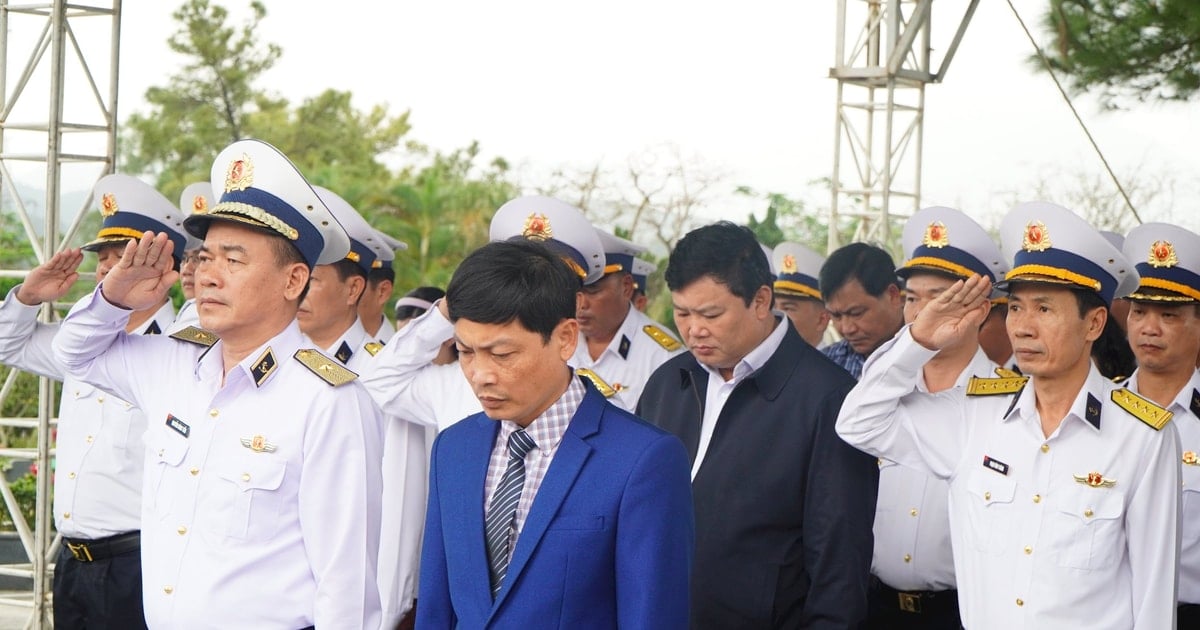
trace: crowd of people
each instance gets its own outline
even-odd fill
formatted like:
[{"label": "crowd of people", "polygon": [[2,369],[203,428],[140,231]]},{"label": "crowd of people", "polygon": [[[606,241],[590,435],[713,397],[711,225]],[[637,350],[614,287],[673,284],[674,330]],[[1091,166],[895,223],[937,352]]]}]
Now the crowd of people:
[{"label": "crowd of people", "polygon": [[[488,243],[462,260],[446,288],[419,287],[396,301],[394,328],[385,313],[405,244],[375,229],[337,193],[311,184],[282,153],[262,141],[241,139],[215,156],[210,181],[189,185],[177,205],[134,176],[105,175],[93,192],[104,221],[94,241],[53,255],[0,301],[0,362],[62,381],[54,479],[54,522],[63,542],[54,569],[53,611],[58,628],[848,628],[1200,628],[1200,529],[1192,518],[1200,488],[1200,236],[1168,224],[1143,224],[1124,236],[1099,232],[1068,209],[1044,202],[1023,203],[1003,218],[999,243],[968,215],[952,208],[926,207],[906,221],[901,264],[876,245],[855,242],[823,256],[796,242],[764,248],[749,229],[723,221],[691,230],[670,251],[665,272],[676,333],[642,313],[651,264],[638,258],[646,249],[593,226],[578,208],[549,197],[518,196],[495,211]],[[63,298],[78,279],[84,250],[97,253],[96,286],[57,324],[39,323],[40,306]],[[186,299],[177,314],[169,294],[177,281]]]}]

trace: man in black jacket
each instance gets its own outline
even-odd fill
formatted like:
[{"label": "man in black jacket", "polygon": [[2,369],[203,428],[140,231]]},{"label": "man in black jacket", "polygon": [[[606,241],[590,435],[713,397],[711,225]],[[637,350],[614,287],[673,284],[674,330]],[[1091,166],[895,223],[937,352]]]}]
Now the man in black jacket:
[{"label": "man in black jacket", "polygon": [[693,628],[853,628],[866,617],[877,479],[876,461],[842,442],[833,429],[844,396],[856,384],[848,374],[802,340],[786,320],[772,312],[772,280],[765,255],[748,229],[723,222],[696,229],[677,243],[666,271],[677,327],[690,352],[671,359],[652,374],[638,405],[638,415],[679,436],[691,455],[696,522],[696,550],[691,584]]}]

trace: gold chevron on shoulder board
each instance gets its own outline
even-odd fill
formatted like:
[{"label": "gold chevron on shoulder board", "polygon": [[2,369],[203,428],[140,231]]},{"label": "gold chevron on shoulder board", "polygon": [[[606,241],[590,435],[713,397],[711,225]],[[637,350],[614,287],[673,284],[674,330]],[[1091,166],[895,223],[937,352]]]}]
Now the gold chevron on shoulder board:
[{"label": "gold chevron on shoulder board", "polygon": [[611,398],[617,391],[606,382],[597,374],[593,370],[585,368],[576,368],[576,374],[589,380],[605,398]]}]

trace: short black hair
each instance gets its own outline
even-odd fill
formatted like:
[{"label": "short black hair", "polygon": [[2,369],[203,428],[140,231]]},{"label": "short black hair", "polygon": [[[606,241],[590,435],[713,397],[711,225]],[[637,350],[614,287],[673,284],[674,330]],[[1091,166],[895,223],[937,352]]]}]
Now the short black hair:
[{"label": "short black hair", "polygon": [[373,287],[384,281],[395,283],[395,272],[393,267],[379,267],[371,269],[367,276],[368,284]]},{"label": "short black hair", "polygon": [[692,230],[679,240],[669,257],[664,276],[670,291],[677,291],[706,276],[726,286],[732,294],[741,298],[748,307],[758,290],[764,286],[771,290],[773,283],[768,260],[753,232],[747,228],[727,221],[722,221]]},{"label": "short black hair", "polygon": [[[445,296],[445,291],[438,287],[430,286],[422,286],[413,289],[406,293],[403,297],[417,298],[431,303]],[[398,321],[414,318],[426,312],[428,309],[415,305],[408,304],[395,306],[395,316]]]},{"label": "short black hair", "polygon": [[841,247],[831,253],[819,271],[819,286],[824,299],[828,300],[852,280],[857,280],[868,295],[879,297],[891,286],[900,287],[895,271],[895,264],[890,254],[879,246],[858,242]]},{"label": "short black hair", "polygon": [[540,334],[546,344],[550,341],[553,331],[563,320],[575,318],[577,294],[580,287],[578,277],[559,256],[540,243],[522,240],[490,242],[469,254],[454,272],[446,291],[451,323],[463,318],[475,323],[504,325],[516,320],[526,330]]}]

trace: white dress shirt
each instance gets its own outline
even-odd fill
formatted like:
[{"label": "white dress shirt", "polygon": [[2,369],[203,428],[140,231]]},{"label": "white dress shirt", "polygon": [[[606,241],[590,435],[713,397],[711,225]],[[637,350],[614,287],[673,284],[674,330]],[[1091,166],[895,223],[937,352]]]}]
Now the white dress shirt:
[{"label": "white dress shirt", "polygon": [[[837,424],[838,432],[850,445],[950,481],[949,509],[960,605],[965,628],[1027,628],[1160,629],[1173,627],[1179,546],[1180,456],[1178,436],[1172,422],[1158,432],[1119,407],[1110,396],[1117,386],[1103,378],[1093,365],[1067,416],[1049,438],[1043,434],[1032,382],[1017,395],[969,396],[959,389],[933,394],[913,393],[924,364],[935,354],[914,341],[907,327],[870,357],[860,382],[845,400]],[[1091,476],[1102,482],[1095,487],[1079,480]]]},{"label": "white dress shirt", "polygon": [[[1179,590],[1178,599],[1180,603],[1200,604],[1200,373],[1193,373],[1192,378],[1168,404],[1162,405],[1174,414],[1172,421],[1179,435],[1182,453],[1181,460],[1182,490],[1181,511],[1182,515],[1181,536],[1182,541],[1179,568]],[[1131,390],[1138,391],[1138,372],[1136,370],[1126,386]]]},{"label": "white dress shirt", "polygon": [[168,335],[179,331],[191,326],[200,327],[198,311],[194,298],[184,301],[179,310],[174,321],[164,333]]},{"label": "white dress shirt", "polygon": [[[949,483],[917,469],[899,465],[889,460],[880,459],[879,489],[874,527],[875,544],[872,561],[872,573],[889,586],[899,591],[942,591],[956,588],[948,509]],[[954,388],[964,388],[972,376],[995,377],[995,365],[980,348],[955,382]],[[929,392],[923,376],[916,385],[916,391]]]},{"label": "white dress shirt", "polygon": [[382,321],[380,327],[375,336],[374,340],[384,344],[388,343],[395,334],[396,330],[394,326],[386,316],[381,316]]},{"label": "white dress shirt", "polygon": [[[147,417],[134,405],[68,375],[53,355],[51,345],[59,325],[36,322],[40,307],[23,305],[16,297],[17,286],[0,305],[0,362],[42,376],[63,381],[56,441],[54,499],[53,511],[57,531],[68,538],[93,540],[138,530],[140,526],[144,447],[142,438],[147,426]],[[176,316],[169,300],[135,334],[167,329]]]},{"label": "white dress shirt", "polygon": [[308,342],[294,322],[225,373],[220,342],[210,348],[172,339],[128,336],[121,331],[129,313],[108,303],[97,290],[74,306],[53,342],[56,355],[71,373],[136,402],[152,420],[147,435],[142,530],[143,596],[147,625],[165,628],[256,628],[288,630],[314,625],[323,628],[375,628],[380,623],[375,564],[379,540],[381,432],[379,411],[357,381],[333,387],[294,357]]},{"label": "white dress shirt", "polygon": [[676,339],[663,327],[640,311],[630,306],[628,313],[609,344],[595,360],[591,358],[586,339],[583,333],[579,333],[578,342],[574,355],[570,362],[573,367],[589,369],[617,392],[609,400],[625,410],[634,411],[645,384],[654,370],[669,359],[684,351],[681,343],[673,350],[668,350],[648,333],[645,327],[652,326],[678,343]]},{"label": "white dress shirt", "polygon": [[373,338],[369,336],[359,319],[355,318],[353,324],[343,332],[343,334],[328,347],[322,350],[325,354],[338,360],[352,371],[361,376],[371,369],[373,363],[373,356],[366,348],[366,344],[374,342]]},{"label": "white dress shirt", "polygon": [[717,369],[700,364],[708,373],[708,383],[706,389],[706,398],[698,446],[691,476],[694,480],[700,469],[714,433],[722,410],[732,392],[741,381],[761,368],[777,350],[784,339],[790,320],[785,317],[777,318],[776,326],[767,338],[752,350],[735,365],[732,376],[727,382]]}]

